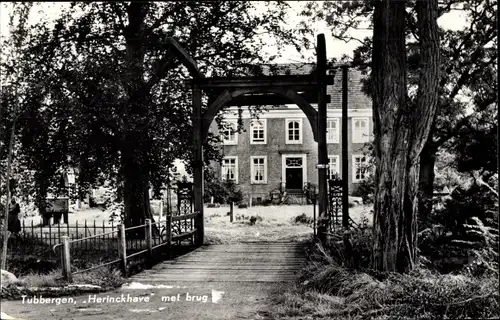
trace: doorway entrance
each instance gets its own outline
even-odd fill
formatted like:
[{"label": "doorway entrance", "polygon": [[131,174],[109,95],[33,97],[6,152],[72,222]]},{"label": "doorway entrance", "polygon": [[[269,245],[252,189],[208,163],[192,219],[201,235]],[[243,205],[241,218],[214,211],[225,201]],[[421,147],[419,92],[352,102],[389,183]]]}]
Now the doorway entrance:
[{"label": "doorway entrance", "polygon": [[282,162],[283,160],[283,169],[282,178],[285,184],[285,189],[288,191],[298,191],[300,192],[303,188],[304,184],[307,180],[306,165],[306,155],[283,155]]}]

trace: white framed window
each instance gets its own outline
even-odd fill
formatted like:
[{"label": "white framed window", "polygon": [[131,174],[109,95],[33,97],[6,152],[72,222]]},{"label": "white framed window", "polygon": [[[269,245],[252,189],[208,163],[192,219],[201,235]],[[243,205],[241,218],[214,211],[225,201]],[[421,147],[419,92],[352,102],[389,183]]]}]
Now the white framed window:
[{"label": "white framed window", "polygon": [[351,141],[354,143],[364,143],[369,141],[369,118],[353,118],[352,133],[353,140]]},{"label": "white framed window", "polygon": [[266,184],[267,182],[267,156],[251,156],[251,183],[254,184]]},{"label": "white framed window", "polygon": [[302,142],[302,119],[286,119],[285,126],[286,124],[286,144],[301,144]]},{"label": "white framed window", "polygon": [[251,123],[251,128],[250,132],[251,138],[251,144],[266,144],[267,142],[267,123],[266,119],[260,119],[258,120],[253,120]]},{"label": "white framed window", "polygon": [[327,143],[339,143],[339,120],[340,119],[337,118],[333,119],[327,119]]},{"label": "white framed window", "polygon": [[223,128],[222,129],[222,135],[223,143],[226,145],[237,145],[238,143],[237,122],[237,120],[224,120],[222,124]]},{"label": "white framed window", "polygon": [[335,175],[338,175],[340,178],[340,163],[339,159],[340,159],[339,155],[329,155],[328,158],[329,162],[328,179],[333,179]]},{"label": "white framed window", "polygon": [[231,180],[235,182],[237,185],[238,181],[238,157],[236,156],[228,156],[223,158],[222,163],[222,179],[223,181],[227,181]]},{"label": "white framed window", "polygon": [[369,173],[368,162],[368,157],[364,155],[353,155],[353,163],[352,161],[353,166],[352,170],[353,176],[353,182],[359,182],[367,178],[370,172]]}]

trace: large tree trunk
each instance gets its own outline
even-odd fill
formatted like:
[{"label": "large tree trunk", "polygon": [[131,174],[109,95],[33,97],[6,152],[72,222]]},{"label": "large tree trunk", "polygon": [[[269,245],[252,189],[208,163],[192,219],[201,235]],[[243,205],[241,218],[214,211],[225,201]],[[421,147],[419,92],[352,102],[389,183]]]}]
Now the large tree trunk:
[{"label": "large tree trunk", "polygon": [[435,176],[434,169],[436,161],[436,151],[434,147],[429,143],[427,143],[422,151],[420,158],[420,165],[419,188],[419,203],[418,207],[419,217],[419,221],[426,222],[431,215],[433,207],[433,203],[434,185]]},{"label": "large tree trunk", "polygon": [[[129,147],[122,150],[122,170],[124,179],[123,188],[123,192],[125,212],[125,226],[128,227],[140,225],[145,223],[145,219],[152,219],[149,203],[149,182],[147,179],[146,167],[143,163],[144,152],[140,146],[134,147],[129,144]],[[136,237],[143,238],[145,234],[143,228],[138,228],[127,234]]]},{"label": "large tree trunk", "polygon": [[[148,113],[150,94],[144,79],[144,50],[143,43],[145,39],[144,32],[144,23],[148,9],[148,3],[133,2],[128,5],[127,11],[129,23],[125,30],[125,35],[127,52],[126,57],[127,72],[124,76],[125,88],[129,96],[126,114],[123,118],[125,131],[123,137],[121,155],[123,177],[124,177],[123,191],[125,211],[126,226],[133,226],[143,224],[145,219],[152,219],[149,203],[149,168],[147,155],[150,146],[148,133],[149,129],[149,120]],[[144,228],[136,228],[134,234],[139,237],[144,237]]]},{"label": "large tree trunk", "polygon": [[12,171],[12,161],[13,159],[15,134],[16,120],[14,120],[11,131],[8,148],[6,175],[6,193],[7,191],[6,204],[4,210],[4,230],[2,230],[3,234],[2,252],[1,256],[0,267],[2,270],[6,270],[7,256],[8,245],[9,235],[8,227],[9,219],[9,207],[11,203],[10,183],[10,179]]},{"label": "large tree trunk", "polygon": [[418,1],[416,4],[423,66],[421,71],[417,101],[415,106],[408,104],[406,82],[405,15],[406,1],[385,1],[376,2],[374,16],[373,59],[373,114],[375,139],[374,143],[377,167],[375,180],[376,184],[373,230],[373,244],[372,265],[377,270],[405,272],[413,268],[416,259],[417,229],[419,166],[420,153],[427,139],[435,114],[438,96],[439,44],[437,25],[437,0]]}]

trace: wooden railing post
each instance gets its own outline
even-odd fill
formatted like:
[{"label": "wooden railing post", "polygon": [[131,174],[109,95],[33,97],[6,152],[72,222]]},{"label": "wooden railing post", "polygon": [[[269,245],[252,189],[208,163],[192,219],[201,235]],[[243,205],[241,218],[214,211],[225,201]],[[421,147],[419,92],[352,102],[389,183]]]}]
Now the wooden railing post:
[{"label": "wooden railing post", "polygon": [[120,223],[119,228],[119,253],[121,261],[121,266],[123,275],[126,277],[128,273],[127,268],[127,259],[126,246],[125,225]]},{"label": "wooden railing post", "polygon": [[166,230],[167,242],[168,256],[169,260],[171,258],[172,244],[172,217],[171,213],[168,213],[167,215]]},{"label": "wooden railing post", "polygon": [[62,247],[63,245],[62,252],[62,270],[63,276],[66,281],[71,282],[72,280],[71,267],[70,246],[69,237],[67,236],[62,236]]},{"label": "wooden railing post", "polygon": [[146,231],[146,243],[148,251],[148,261],[149,267],[152,267],[153,263],[153,243],[152,230],[152,226],[151,219],[146,219],[146,227],[145,225]]}]

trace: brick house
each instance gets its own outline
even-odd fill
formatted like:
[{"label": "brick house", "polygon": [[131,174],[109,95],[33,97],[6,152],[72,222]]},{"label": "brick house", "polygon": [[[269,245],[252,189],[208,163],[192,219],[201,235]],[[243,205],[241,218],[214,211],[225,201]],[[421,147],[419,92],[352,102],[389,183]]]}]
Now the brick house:
[{"label": "brick house", "polygon": [[[267,106],[257,119],[251,115],[247,108],[242,108],[243,133],[234,132],[238,119],[238,108],[233,106],[228,108],[224,115],[225,129],[220,132],[223,136],[222,148],[224,157],[222,163],[214,163],[214,168],[222,180],[233,179],[246,196],[251,196],[254,203],[268,197],[270,192],[277,189],[293,193],[299,193],[307,182],[317,184],[318,176],[316,165],[318,163],[317,144],[314,140],[311,126],[306,116],[297,105],[283,105],[281,106]],[[366,177],[367,172],[358,167],[368,160],[364,155],[364,145],[372,139],[373,129],[371,99],[362,92],[361,73],[355,70],[349,70],[348,93],[349,97],[348,114],[348,130],[349,190]],[[331,101],[327,106],[327,145],[330,164],[330,179],[335,174],[341,175],[341,114],[342,92],[341,71],[335,72],[335,84],[327,87]],[[312,66],[301,65],[297,67],[292,66],[284,72],[302,73]],[[218,132],[218,126],[214,120],[210,128],[210,132]]]}]

